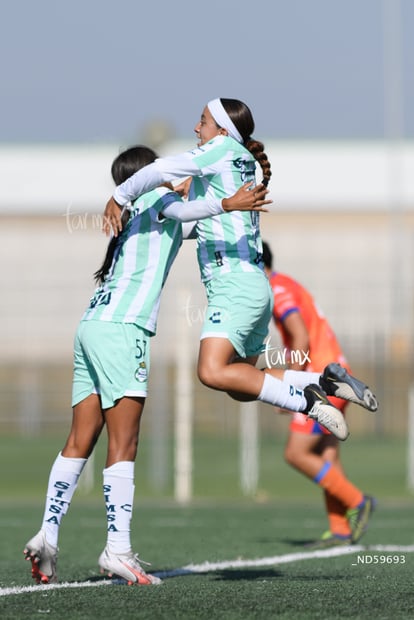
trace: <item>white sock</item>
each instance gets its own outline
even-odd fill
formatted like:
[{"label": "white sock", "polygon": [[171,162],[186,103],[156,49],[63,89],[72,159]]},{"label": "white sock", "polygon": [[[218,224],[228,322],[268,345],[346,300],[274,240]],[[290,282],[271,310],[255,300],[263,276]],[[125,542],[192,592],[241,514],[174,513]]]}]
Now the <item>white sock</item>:
[{"label": "white sock", "polygon": [[134,495],[134,462],[126,461],[116,463],[103,471],[103,486],[105,503],[107,515],[107,544],[113,553],[126,553],[131,550],[130,533],[130,525],[131,521]]},{"label": "white sock", "polygon": [[303,391],[288,383],[280,380],[267,373],[264,373],[264,382],[260,393],[258,397],[260,401],[294,411],[304,411],[306,407],[307,402],[303,394]]},{"label": "white sock", "polygon": [[308,385],[313,384],[319,385],[319,380],[322,373],[315,372],[311,372],[292,370],[286,370],[283,376],[283,380],[293,385],[302,389]]},{"label": "white sock", "polygon": [[79,477],[88,459],[78,458],[72,458],[64,457],[59,453],[50,471],[48,485],[42,528],[45,532],[47,542],[56,548],[58,545],[58,538],[61,521],[68,509],[77,485]]}]

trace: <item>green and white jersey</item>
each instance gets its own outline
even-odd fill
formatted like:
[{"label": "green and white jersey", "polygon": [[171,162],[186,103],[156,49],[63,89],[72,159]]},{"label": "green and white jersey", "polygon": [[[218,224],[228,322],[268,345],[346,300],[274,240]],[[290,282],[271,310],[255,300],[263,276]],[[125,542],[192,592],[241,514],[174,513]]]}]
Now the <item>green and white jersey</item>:
[{"label": "green and white jersey", "polygon": [[[193,177],[190,199],[220,200],[230,196],[246,182],[255,181],[255,159],[247,149],[231,137],[219,135],[204,145],[179,155],[162,158],[145,167],[115,189],[114,197],[120,205],[163,182],[187,176]],[[245,271],[251,272],[262,268],[262,247],[259,228],[259,212],[244,212],[234,211],[198,221],[197,228],[198,258],[202,280],[207,281],[224,273]]]},{"label": "green and white jersey", "polygon": [[82,319],[128,323],[133,323],[155,335],[160,303],[160,295],[172,264],[182,243],[182,226],[180,221],[172,219],[158,220],[159,213],[169,204],[181,200],[179,196],[166,188],[158,188],[143,195],[134,203],[130,219],[118,238],[111,267],[102,285],[97,288]]},{"label": "green and white jersey", "polygon": [[[248,212],[234,211],[197,221],[197,252],[201,278],[204,282],[231,272],[252,272],[262,268],[262,244],[260,234],[260,221],[259,212]],[[255,182],[255,160],[251,153],[235,140],[227,136],[219,136],[194,151],[194,160],[203,175],[193,178],[189,199],[200,199],[212,192],[216,200],[233,195],[244,184],[251,181]]]}]

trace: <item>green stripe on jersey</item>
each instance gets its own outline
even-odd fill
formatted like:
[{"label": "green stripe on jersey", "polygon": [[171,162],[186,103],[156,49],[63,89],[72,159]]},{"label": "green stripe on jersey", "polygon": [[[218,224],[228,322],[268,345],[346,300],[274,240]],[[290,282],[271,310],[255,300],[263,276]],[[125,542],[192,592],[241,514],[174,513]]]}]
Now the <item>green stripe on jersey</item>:
[{"label": "green stripe on jersey", "polygon": [[[262,252],[259,224],[260,220],[258,212],[245,212],[235,211],[210,218],[198,221],[197,228],[198,257],[202,280],[207,281],[224,273],[259,270],[258,259]],[[208,195],[212,198],[219,199],[233,195],[244,184],[251,181],[255,182],[255,173],[256,161],[250,152],[241,144],[228,136],[219,136],[192,152],[194,161],[199,168],[203,176],[194,178],[190,198],[203,198]]]},{"label": "green stripe on jersey", "polygon": [[155,335],[159,308],[161,291],[171,266],[182,242],[182,229],[181,222],[170,219],[158,220],[159,213],[170,203],[181,199],[178,195],[165,188],[159,188],[145,194],[135,201],[130,220],[119,237],[111,267],[104,283],[95,292],[82,320],[96,320],[126,323],[135,323]]}]

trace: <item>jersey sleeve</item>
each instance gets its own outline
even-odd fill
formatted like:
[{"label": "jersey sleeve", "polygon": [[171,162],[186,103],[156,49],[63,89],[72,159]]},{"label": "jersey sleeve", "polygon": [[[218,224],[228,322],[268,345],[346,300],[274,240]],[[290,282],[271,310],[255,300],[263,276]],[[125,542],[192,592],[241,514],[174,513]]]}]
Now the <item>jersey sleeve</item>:
[{"label": "jersey sleeve", "polygon": [[158,159],[154,162],[146,166],[127,179],[124,183],[116,187],[113,196],[116,202],[122,206],[133,201],[139,196],[155,188],[165,182],[188,176],[196,176],[202,173],[195,162],[194,157],[191,152],[187,152],[180,155],[172,156]]},{"label": "jersey sleeve", "polygon": [[288,315],[294,312],[299,312],[299,308],[293,292],[286,287],[279,284],[277,284],[272,287],[274,296],[274,307],[273,312],[275,319],[281,322],[285,320]]},{"label": "jersey sleeve", "polygon": [[173,219],[182,222],[192,222],[209,217],[222,214],[224,211],[222,207],[221,200],[211,198],[203,200],[200,199],[186,202],[175,192],[169,191],[161,187],[158,191],[162,194],[159,199],[153,204],[153,208],[158,214],[157,218],[159,222],[165,219]]},{"label": "jersey sleeve", "polygon": [[161,217],[162,216],[183,222],[188,222],[203,219],[224,213],[221,202],[221,200],[203,200],[202,199],[185,202],[172,202],[162,209]]}]

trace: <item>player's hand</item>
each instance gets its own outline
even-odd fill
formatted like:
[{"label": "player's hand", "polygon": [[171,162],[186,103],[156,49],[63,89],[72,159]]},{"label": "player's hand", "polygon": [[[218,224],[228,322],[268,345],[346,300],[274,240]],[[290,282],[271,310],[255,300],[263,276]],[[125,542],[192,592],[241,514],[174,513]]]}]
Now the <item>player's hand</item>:
[{"label": "player's hand", "polygon": [[103,217],[103,222],[102,229],[104,233],[108,236],[112,233],[116,238],[122,230],[122,226],[121,215],[122,209],[114,199],[112,196],[107,203],[105,209]]},{"label": "player's hand", "polygon": [[247,211],[245,210],[254,211],[260,211],[267,212],[268,210],[263,206],[274,202],[271,200],[265,200],[265,196],[270,192],[262,185],[252,188],[253,182],[249,182],[241,187],[234,195],[229,198],[222,199],[222,206],[225,212],[236,210]]},{"label": "player's hand", "polygon": [[174,191],[184,198],[187,198],[189,193],[190,186],[192,181],[192,177],[189,177],[180,183],[174,186]]}]

